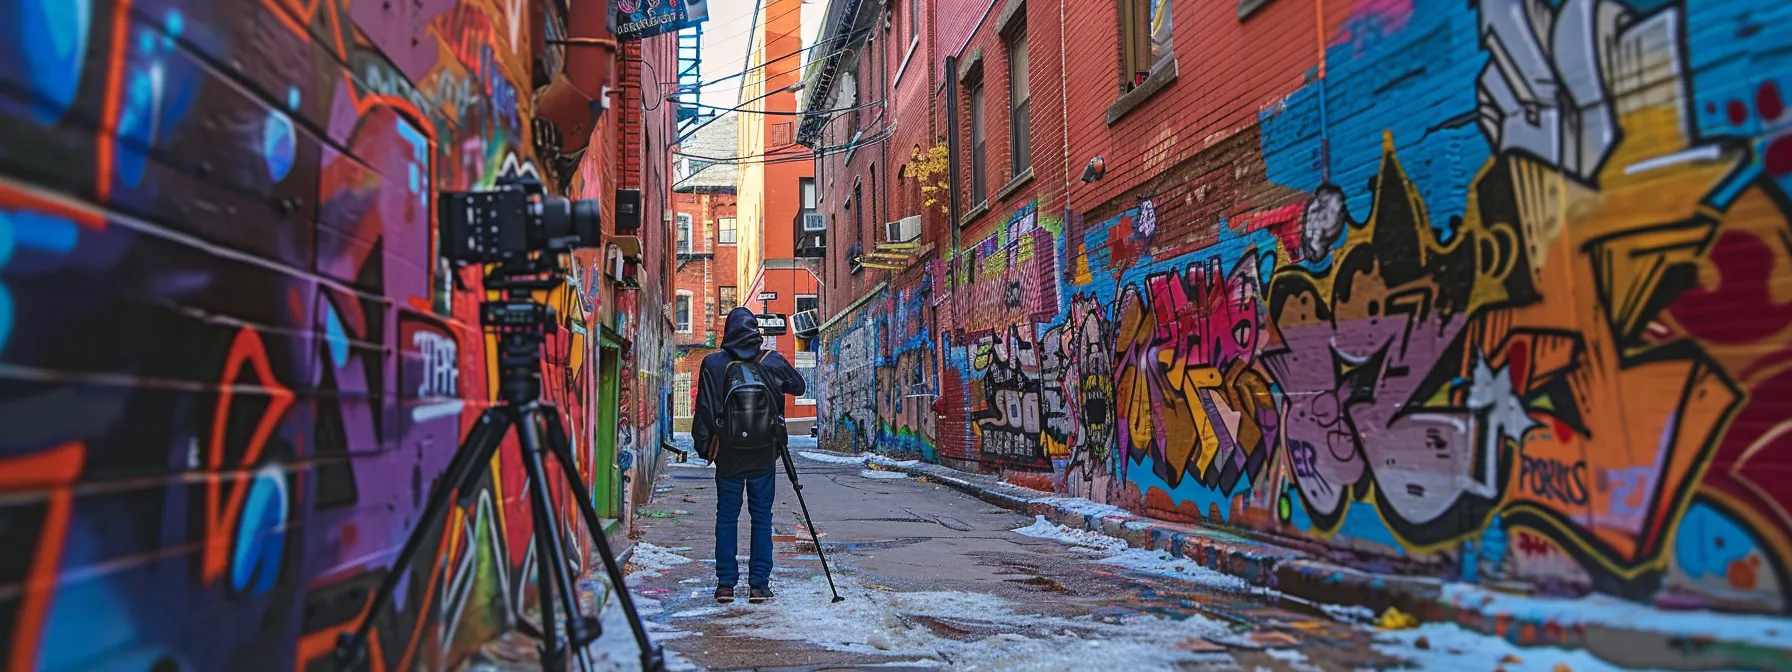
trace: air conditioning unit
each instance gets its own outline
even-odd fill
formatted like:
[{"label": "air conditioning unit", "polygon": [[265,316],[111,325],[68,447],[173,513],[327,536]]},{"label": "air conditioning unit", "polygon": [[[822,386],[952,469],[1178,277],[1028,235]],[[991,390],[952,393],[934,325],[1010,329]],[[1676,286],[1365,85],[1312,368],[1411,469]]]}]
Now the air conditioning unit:
[{"label": "air conditioning unit", "polygon": [[802,230],[806,232],[825,232],[827,227],[825,216],[819,213],[804,213],[802,216]]},{"label": "air conditioning unit", "polygon": [[813,310],[796,312],[790,316],[790,324],[793,335],[803,338],[810,338],[820,330],[817,318],[817,311]]},{"label": "air conditioning unit", "polygon": [[911,241],[919,238],[921,234],[921,218],[918,214],[892,222],[886,223],[886,235],[885,242],[892,243],[899,243]]}]

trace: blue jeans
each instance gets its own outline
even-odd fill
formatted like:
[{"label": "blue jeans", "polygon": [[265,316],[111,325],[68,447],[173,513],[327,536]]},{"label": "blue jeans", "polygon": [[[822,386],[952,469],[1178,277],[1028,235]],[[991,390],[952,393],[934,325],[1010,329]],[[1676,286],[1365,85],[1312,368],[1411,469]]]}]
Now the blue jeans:
[{"label": "blue jeans", "polygon": [[772,536],[772,512],[775,495],[775,471],[756,478],[717,479],[716,570],[719,586],[733,586],[738,583],[739,575],[737,531],[744,488],[751,520],[749,575],[749,588],[768,588],[773,565]]}]

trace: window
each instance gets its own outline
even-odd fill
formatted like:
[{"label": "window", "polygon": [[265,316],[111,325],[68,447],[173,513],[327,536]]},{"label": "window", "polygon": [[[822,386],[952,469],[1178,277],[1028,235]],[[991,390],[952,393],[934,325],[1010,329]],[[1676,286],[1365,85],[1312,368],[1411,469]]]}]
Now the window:
[{"label": "window", "polygon": [[725,314],[734,308],[739,306],[736,286],[723,286],[718,288],[718,314]]},{"label": "window", "polygon": [[690,214],[684,213],[677,213],[677,253],[688,255],[693,252],[693,220]]},{"label": "window", "polygon": [[676,296],[674,306],[674,314],[675,328],[677,332],[687,334],[692,332],[692,295],[689,291],[679,290]]},{"label": "window", "polygon": [[863,253],[863,233],[864,229],[862,189],[860,184],[855,180],[852,199],[849,205],[853,212],[854,218],[855,240],[855,250]]},{"label": "window", "polygon": [[909,0],[908,7],[908,33],[911,40],[918,39],[919,34],[920,0]]},{"label": "window", "polygon": [[795,308],[796,312],[800,312],[812,310],[817,310],[819,307],[818,297],[816,295],[800,294],[795,296]]},{"label": "window", "polygon": [[987,187],[985,175],[984,85],[980,78],[971,83],[970,101],[971,161],[971,201],[973,205],[987,201]]},{"label": "window", "polygon": [[799,178],[799,183],[801,194],[801,208],[804,210],[814,210],[817,204],[816,195],[816,186],[813,178]]},{"label": "window", "polygon": [[675,375],[675,381],[673,397],[674,403],[673,415],[678,418],[688,418],[693,416],[693,405],[694,397],[691,390],[691,372],[680,372]]},{"label": "window", "polygon": [[[846,78],[846,87],[850,92],[850,100],[840,107],[851,108],[860,105],[864,98],[861,94],[862,86],[860,82],[858,62],[856,58]],[[859,138],[860,124],[860,110],[851,110],[843,112],[847,120],[846,141],[849,144],[855,143]]]},{"label": "window", "polygon": [[1010,105],[1009,115],[1010,137],[1011,177],[1018,177],[1031,168],[1029,113],[1030,88],[1028,82],[1029,68],[1027,36],[1024,32],[1018,32],[1007,44],[1008,50]]},{"label": "window", "polygon": [[[879,222],[888,221],[879,217],[878,203],[877,196],[879,192],[876,168],[875,163],[868,166],[869,173],[870,191],[869,213],[874,227],[878,226]],[[874,239],[879,238],[874,233]]]},{"label": "window", "polygon": [[717,218],[718,232],[718,243],[722,244],[731,245],[736,244],[736,218],[732,217]]},{"label": "window", "polygon": [[1122,78],[1125,89],[1129,90],[1143,82],[1157,66],[1169,59],[1172,53],[1171,46],[1172,22],[1170,0],[1120,0]]}]

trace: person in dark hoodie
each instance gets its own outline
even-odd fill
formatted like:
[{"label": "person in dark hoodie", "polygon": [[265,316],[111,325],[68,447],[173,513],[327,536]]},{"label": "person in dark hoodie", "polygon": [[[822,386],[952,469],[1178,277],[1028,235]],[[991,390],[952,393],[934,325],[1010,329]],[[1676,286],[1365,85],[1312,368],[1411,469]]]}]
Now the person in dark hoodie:
[{"label": "person in dark hoodie", "polygon": [[[737,529],[744,490],[751,519],[749,576],[749,602],[762,602],[774,596],[768,584],[773,567],[772,536],[772,510],[775,494],[775,467],[778,457],[777,448],[742,450],[721,445],[727,440],[718,430],[717,415],[725,401],[727,368],[730,363],[758,359],[764,376],[784,394],[801,395],[807,390],[804,379],[779,352],[762,350],[762,340],[753,311],[737,306],[727,315],[721,349],[702,360],[692,430],[693,442],[699,454],[716,465],[717,492],[716,569],[718,584],[715,595],[718,602],[732,602],[739,577]],[[783,425],[782,403],[772,406],[777,426]]]}]

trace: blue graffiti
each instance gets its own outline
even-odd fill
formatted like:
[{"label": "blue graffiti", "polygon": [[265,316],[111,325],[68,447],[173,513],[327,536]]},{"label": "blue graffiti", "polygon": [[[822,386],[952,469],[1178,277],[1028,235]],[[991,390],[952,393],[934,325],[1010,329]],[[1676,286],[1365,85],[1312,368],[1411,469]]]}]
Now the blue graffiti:
[{"label": "blue graffiti", "polygon": [[1674,558],[1680,569],[1693,579],[1722,578],[1727,575],[1732,564],[1743,560],[1758,549],[1757,540],[1743,526],[1717,509],[1703,502],[1695,502],[1682,517],[1675,535]]},{"label": "blue graffiti", "polygon": [[273,587],[281,566],[289,504],[286,485],[279,467],[271,465],[259,471],[250,485],[236,533],[231,566],[231,584],[234,590],[254,594],[264,593]]},{"label": "blue graffiti", "polygon": [[18,44],[28,69],[29,83],[37,97],[32,116],[41,123],[50,124],[58,120],[73,103],[78,91],[86,58],[92,21],[92,0],[27,0],[18,7]]},{"label": "blue graffiti", "polygon": [[[30,211],[8,212],[0,211],[0,274],[5,272],[17,253],[23,250],[56,254],[66,254],[72,251],[78,241],[78,227],[65,217]],[[0,352],[4,350],[15,321],[15,306],[10,291],[0,275]]]},{"label": "blue graffiti", "polygon": [[325,339],[329,349],[332,362],[338,369],[346,366],[349,360],[349,339],[341,320],[333,305],[325,300],[324,304],[325,316]]},{"label": "blue graffiti", "polygon": [[1236,493],[1225,493],[1202,484],[1196,478],[1184,479],[1180,486],[1172,487],[1156,473],[1154,456],[1146,455],[1142,461],[1136,462],[1127,471],[1127,478],[1138,487],[1140,494],[1147,493],[1154,488],[1165,493],[1173,504],[1180,506],[1191,503],[1204,517],[1217,510],[1221,521],[1230,520],[1231,502],[1234,496],[1247,495],[1253,487],[1248,480],[1240,479],[1235,487]]},{"label": "blue graffiti", "polygon": [[189,65],[171,62],[177,39],[184,28],[184,20],[178,11],[171,11],[165,18],[160,30],[152,26],[136,26],[137,49],[127,68],[128,76],[118,117],[116,145],[118,149],[112,177],[117,184],[134,187],[140,184],[147,172],[151,153],[167,136],[188,111],[198,88],[198,76]]},{"label": "blue graffiti", "polygon": [[[0,272],[4,271],[16,246],[14,225],[11,216],[0,210]],[[0,282],[0,353],[3,353],[13,322],[14,309],[11,295],[4,282]]]},{"label": "blue graffiti", "polygon": [[295,162],[296,138],[292,124],[286,115],[279,112],[270,112],[264,126],[262,153],[265,160],[269,176],[276,182],[284,179],[289,173]]},{"label": "blue graffiti", "polygon": [[[1477,13],[1461,11],[1416,11],[1401,29],[1385,35],[1382,25],[1359,26],[1350,40],[1329,47],[1325,79],[1302,87],[1276,108],[1262,114],[1261,147],[1270,182],[1309,193],[1328,181],[1343,188],[1350,213],[1368,213],[1372,207],[1372,192],[1364,186],[1380,167],[1382,131],[1392,132],[1401,159],[1430,212],[1435,227],[1447,226],[1451,216],[1463,213],[1473,176],[1491,154],[1475,122],[1477,106],[1473,83],[1488,59],[1475,39]],[[1329,146],[1329,158],[1322,153],[1321,146]]]}]

